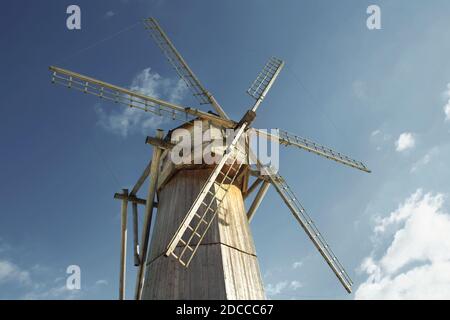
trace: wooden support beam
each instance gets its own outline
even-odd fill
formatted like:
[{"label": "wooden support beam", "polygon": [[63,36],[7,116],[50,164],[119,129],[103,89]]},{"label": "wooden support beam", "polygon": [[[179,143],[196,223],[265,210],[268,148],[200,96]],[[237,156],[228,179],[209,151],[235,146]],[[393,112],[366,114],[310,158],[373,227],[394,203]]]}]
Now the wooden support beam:
[{"label": "wooden support beam", "polygon": [[[142,205],[146,205],[147,201],[143,199],[137,197],[133,195],[129,195],[125,196],[124,194],[116,193],[115,192],[114,197],[115,199],[124,200]],[[155,202],[154,201],[153,206],[156,207],[158,206],[157,202]]]},{"label": "wooden support beam", "polygon": [[248,190],[248,186],[250,177],[250,173],[249,175],[248,170],[246,170],[246,172],[243,178],[242,187],[243,194],[244,192],[245,194]]},{"label": "wooden support beam", "polygon": [[243,176],[241,187],[242,193],[243,195],[248,189],[248,185],[250,177],[249,171],[250,167],[250,163],[248,154],[249,144],[249,139],[247,135],[244,140],[244,145],[246,157],[245,155],[245,161],[247,165],[243,171],[245,173]]},{"label": "wooden support beam", "polygon": [[136,195],[145,181],[148,176],[150,172],[151,164],[151,160],[146,167],[144,171],[136,183],[131,192],[130,195]]},{"label": "wooden support beam", "polygon": [[172,149],[172,148],[176,145],[163,139],[157,137],[153,137],[147,136],[146,140],[146,144],[150,144],[161,149],[168,150]]},{"label": "wooden support beam", "polygon": [[140,263],[139,250],[138,229],[138,206],[136,202],[132,202],[133,216],[133,239],[134,259],[134,265],[139,267]]},{"label": "wooden support beam", "polygon": [[270,186],[270,182],[264,181],[264,182],[258,191],[258,192],[256,196],[247,213],[247,217],[249,222],[251,221],[255,213],[262,201]]},{"label": "wooden support beam", "polygon": [[[130,193],[130,195],[136,195],[149,175],[150,174],[151,164],[151,160],[146,167],[144,171],[138,180]],[[170,149],[175,145],[171,143],[164,140],[160,138],[152,137],[148,136],[145,143],[153,145],[162,149]]]},{"label": "wooden support beam", "polygon": [[237,176],[236,175],[235,181],[241,181],[242,185],[244,182],[243,180],[245,179],[245,176],[249,173],[244,169],[242,170],[241,171]]},{"label": "wooden support beam", "polygon": [[264,180],[269,180],[264,178],[264,175],[262,175],[260,170],[259,169],[253,170],[255,169],[250,169],[249,171],[250,175],[254,177],[263,179]]},{"label": "wooden support beam", "polygon": [[[123,198],[121,208],[121,243],[120,266],[119,289],[119,300],[124,300],[125,298],[126,264],[126,259],[127,237],[127,209],[128,201]],[[126,197],[128,196],[128,190],[123,188],[123,196]]]},{"label": "wooden support beam", "polygon": [[247,190],[243,195],[243,199],[245,200],[259,185],[259,184],[264,180],[258,177],[253,183]]},{"label": "wooden support beam", "polygon": [[[152,160],[149,178],[150,179],[148,192],[147,195],[147,203],[145,209],[144,221],[143,226],[141,242],[140,263],[138,269],[136,281],[135,296],[135,300],[140,300],[142,293],[142,286],[144,282],[145,271],[146,261],[150,231],[154,206],[153,205],[155,197],[158,176],[159,166],[162,151],[163,150],[156,145],[153,150]],[[163,131],[158,129],[156,137],[160,139],[163,137]]]},{"label": "wooden support beam", "polygon": [[264,181],[271,182],[269,178],[266,174],[261,173],[261,171],[259,170],[255,170],[251,169],[253,170],[249,170],[249,174],[254,177],[257,178],[258,178]]}]

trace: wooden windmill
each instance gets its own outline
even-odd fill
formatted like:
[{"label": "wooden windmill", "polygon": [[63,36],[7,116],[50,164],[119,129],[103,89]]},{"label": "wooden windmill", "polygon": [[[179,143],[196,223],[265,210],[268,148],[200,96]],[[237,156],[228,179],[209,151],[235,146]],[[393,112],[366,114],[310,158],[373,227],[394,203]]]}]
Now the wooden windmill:
[{"label": "wooden windmill", "polygon": [[[257,110],[284,65],[283,61],[271,57],[247,92],[255,100],[252,106],[238,122],[230,119],[214,97],[202,85],[154,18],[144,19],[145,26],[177,73],[191,90],[200,103],[212,106],[216,113],[202,111],[198,109],[182,106],[145,95],[57,67],[50,67],[52,74],[52,82],[120,104],[183,122],[181,128],[193,132],[199,123],[219,138],[229,142],[222,148],[217,148],[212,151],[220,156],[215,164],[207,164],[194,161],[176,165],[169,157],[175,145],[173,129],[165,136],[160,130],[155,137],[147,137],[146,142],[154,146],[151,160],[132,190],[115,194],[115,198],[122,200],[122,228],[120,286],[119,298],[123,299],[125,294],[125,262],[127,242],[127,204],[131,201],[133,210],[134,262],[138,268],[135,292],[135,299],[265,299],[265,294],[249,223],[270,186],[273,186],[346,290],[351,293],[352,281],[331,249],[284,179],[270,167],[262,164],[248,146],[247,133],[252,132],[268,139],[273,139],[286,146],[294,146],[360,170],[370,172],[363,163],[308,140],[281,130],[277,136],[251,127]],[[138,205],[145,205],[140,248],[138,238]],[[149,188],[145,200],[136,195],[148,176]],[[244,200],[257,189],[256,195],[248,210],[245,210]],[[154,220],[152,236],[149,249],[150,232],[152,220]],[[243,160],[253,159],[255,166]],[[157,214],[155,220],[152,214],[157,207]],[[192,151],[199,146],[194,144]]]}]

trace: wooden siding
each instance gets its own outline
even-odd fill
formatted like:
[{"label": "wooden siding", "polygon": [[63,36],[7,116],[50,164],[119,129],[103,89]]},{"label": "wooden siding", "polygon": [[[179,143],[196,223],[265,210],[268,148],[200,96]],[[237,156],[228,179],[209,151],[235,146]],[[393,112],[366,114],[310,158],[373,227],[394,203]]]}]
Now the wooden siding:
[{"label": "wooden siding", "polygon": [[196,255],[187,269],[182,266],[173,258],[164,256],[165,249],[183,218],[189,209],[210,173],[211,169],[192,169],[177,171],[158,193],[158,210],[152,235],[143,292],[143,299],[265,299],[264,291],[252,236],[246,216],[241,190],[236,186],[232,186],[225,199],[223,208],[214,221],[200,246]]}]

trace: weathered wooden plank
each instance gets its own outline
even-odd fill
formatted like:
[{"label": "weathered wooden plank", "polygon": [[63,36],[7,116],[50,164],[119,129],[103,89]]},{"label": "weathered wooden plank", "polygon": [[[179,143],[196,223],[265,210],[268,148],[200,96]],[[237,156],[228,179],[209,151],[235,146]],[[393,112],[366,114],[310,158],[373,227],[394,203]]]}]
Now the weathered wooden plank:
[{"label": "weathered wooden plank", "polygon": [[[172,178],[159,192],[159,206],[151,241],[149,256],[147,263],[147,273],[142,295],[142,299],[232,299],[236,298],[257,299],[264,299],[264,292],[252,237],[247,219],[241,191],[238,187],[232,186],[227,196],[224,200],[224,209],[219,213],[199,248],[188,269],[183,267],[174,259],[163,255],[167,245],[179,224],[195,199],[203,184],[209,175],[211,169],[183,170],[176,173]],[[226,282],[234,277],[232,283]]]},{"label": "weathered wooden plank", "polygon": [[261,203],[270,186],[270,182],[266,181],[265,180],[262,186],[261,186],[252,203],[247,213],[247,217],[249,222],[251,221],[253,217]]},{"label": "weathered wooden plank", "polygon": [[[126,260],[127,238],[127,207],[128,201],[122,199],[121,212],[121,244],[120,263],[119,286],[119,300],[125,300],[125,292]],[[124,197],[128,197],[128,190],[123,188],[123,193]]]},{"label": "weathered wooden plank", "polygon": [[161,149],[165,149],[164,150],[168,149],[169,150],[171,149],[176,145],[172,143],[160,138],[155,137],[147,136],[146,140],[146,144],[150,144]]},{"label": "weathered wooden plank", "polygon": [[[136,204],[146,205],[146,200],[135,197],[137,196],[130,195],[126,195],[118,193],[115,193],[114,196],[115,199],[123,200],[127,200],[129,202],[138,203]],[[157,202],[154,202],[153,206],[157,207]]]},{"label": "weathered wooden plank", "polygon": [[[153,150],[152,161],[152,165],[150,171],[150,180],[149,187],[147,195],[147,201],[145,209],[144,221],[143,225],[140,256],[141,262],[139,266],[136,278],[135,295],[135,299],[138,300],[141,298],[142,291],[142,287],[144,280],[148,246],[149,239],[152,219],[154,206],[153,205],[156,192],[156,188],[158,177],[160,160],[162,149],[155,146]],[[163,130],[157,130],[157,138],[162,138],[163,134]]]},{"label": "weathered wooden plank", "polygon": [[130,193],[130,195],[136,195],[147,178],[149,176],[150,172],[151,164],[151,160],[146,167],[138,180]]},{"label": "weathered wooden plank", "polygon": [[263,180],[264,179],[258,178],[252,183],[252,184],[243,194],[244,201],[258,186],[259,186]]},{"label": "weathered wooden plank", "polygon": [[139,243],[138,236],[139,238],[138,231],[138,207],[136,202],[132,202],[133,216],[133,244],[134,260],[134,264],[135,266],[139,266],[140,262],[139,251]]}]

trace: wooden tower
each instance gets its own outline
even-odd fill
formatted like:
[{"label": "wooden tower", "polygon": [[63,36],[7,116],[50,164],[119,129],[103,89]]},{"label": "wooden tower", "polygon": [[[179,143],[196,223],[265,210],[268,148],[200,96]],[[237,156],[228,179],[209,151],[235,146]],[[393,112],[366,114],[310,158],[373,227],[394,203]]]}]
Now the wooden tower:
[{"label": "wooden tower", "polygon": [[[194,151],[200,146],[192,141],[191,158],[184,157],[182,164],[175,165],[170,156],[171,150],[166,150],[162,153],[157,185],[158,211],[154,226],[146,268],[146,274],[143,288],[142,299],[265,299],[264,290],[250,228],[244,204],[243,195],[246,191],[249,178],[249,169],[247,165],[241,166],[238,176],[227,193],[221,208],[200,245],[195,257],[187,269],[175,260],[165,257],[167,245],[199,193],[214,169],[214,165],[196,164],[205,162],[197,157],[203,154]],[[216,135],[215,139],[219,140],[222,133],[221,129],[206,121],[197,120],[181,126],[190,132],[190,137],[194,137],[194,126],[205,135]],[[223,147],[214,147],[210,150],[213,155],[223,153]],[[206,150],[208,142],[203,142],[202,149]],[[170,132],[166,140],[171,140]],[[198,239],[191,244],[195,245]]]},{"label": "wooden tower", "polygon": [[[122,201],[121,248],[119,291],[119,299],[125,298],[128,203],[132,204],[134,266],[138,266],[135,290],[135,299],[264,299],[265,295],[254,244],[249,224],[269,187],[273,187],[346,290],[351,293],[352,281],[332,250],[283,177],[266,163],[262,163],[258,155],[254,153],[248,139],[251,135],[275,141],[283,146],[293,146],[359,170],[371,172],[364,164],[329,148],[279,129],[276,134],[252,128],[256,112],[284,65],[284,61],[271,57],[247,91],[254,100],[251,107],[239,121],[231,120],[211,93],[206,90],[181,56],[154,18],[144,19],[144,25],[175,70],[201,104],[212,107],[215,113],[172,103],[57,67],[50,67],[52,74],[52,82],[122,105],[183,122],[181,126],[165,135],[160,130],[155,137],[147,137],[146,143],[153,145],[153,157],[130,192],[126,189],[113,196]],[[178,135],[179,129],[188,133],[190,144],[181,154],[176,150],[179,146]],[[138,236],[138,205],[146,206],[143,216],[140,246]],[[136,195],[147,178],[149,182],[148,191],[145,199]],[[213,139],[224,143],[210,147],[207,152],[215,161],[206,161],[204,151]],[[256,190],[256,194],[247,209],[243,202]],[[185,161],[174,161],[173,154],[180,157]],[[196,139],[196,133],[199,129],[202,139]]]}]

